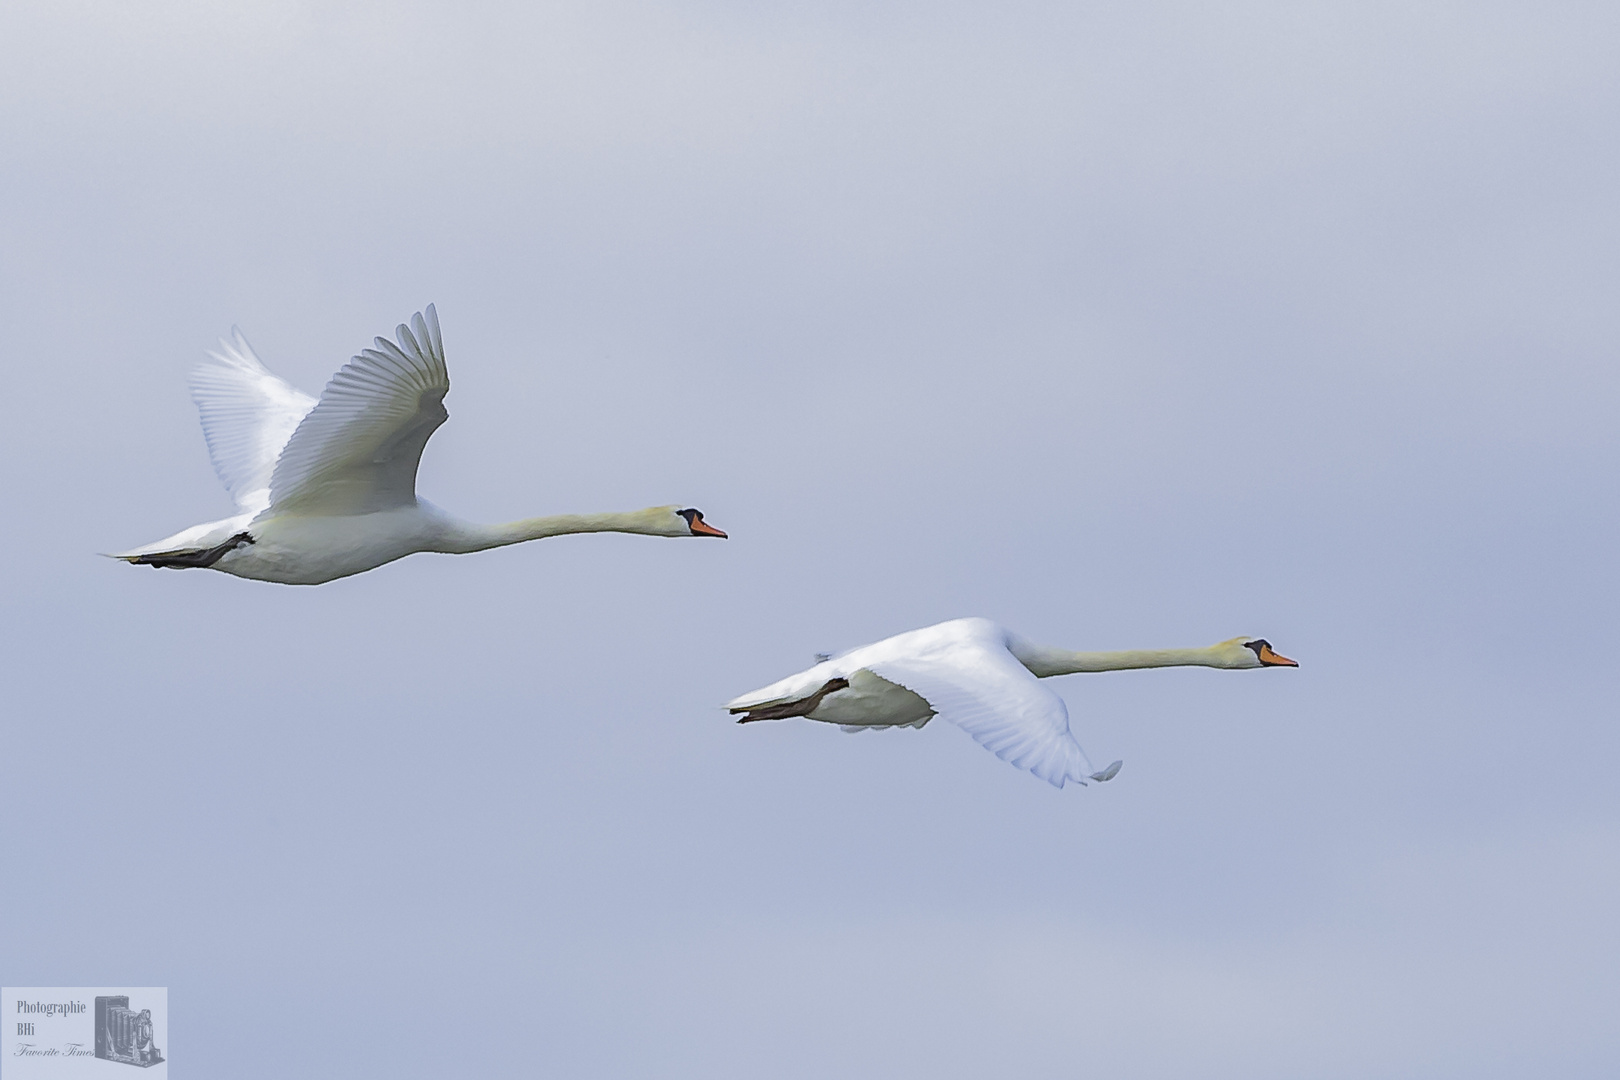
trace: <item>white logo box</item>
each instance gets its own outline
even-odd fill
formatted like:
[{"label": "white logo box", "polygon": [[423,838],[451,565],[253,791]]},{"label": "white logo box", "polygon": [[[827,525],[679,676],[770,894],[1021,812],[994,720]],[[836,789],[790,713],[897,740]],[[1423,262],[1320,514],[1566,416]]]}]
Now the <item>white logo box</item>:
[{"label": "white logo box", "polygon": [[166,1080],[169,1051],[167,1024],[167,987],[5,987],[0,989],[0,1080],[75,1080],[82,1077]]}]

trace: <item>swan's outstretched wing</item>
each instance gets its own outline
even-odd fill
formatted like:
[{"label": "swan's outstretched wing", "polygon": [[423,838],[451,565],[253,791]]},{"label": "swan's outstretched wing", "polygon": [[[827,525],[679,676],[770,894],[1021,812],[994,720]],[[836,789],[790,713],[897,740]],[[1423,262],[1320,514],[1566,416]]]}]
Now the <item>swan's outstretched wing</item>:
[{"label": "swan's outstretched wing", "polygon": [[[1070,731],[1065,703],[1008,652],[1003,641],[981,633],[932,634],[921,649],[914,646],[882,657],[863,657],[867,669],[918,694],[943,718],[957,725],[1000,758],[1026,770],[1060,788],[1069,780],[1084,784],[1094,771]],[[952,629],[952,624],[944,624],[936,630]]]},{"label": "swan's outstretched wing", "polygon": [[442,402],[449,388],[439,325],[433,305],[413,317],[411,326],[401,325],[396,329],[397,346],[381,338],[338,371],[285,446],[270,482],[271,505],[276,509],[329,514],[360,514],[409,505],[415,501],[415,475],[427,439],[449,416]]},{"label": "swan's outstretched wing", "polygon": [[269,505],[271,476],[279,455],[298,425],[316,404],[315,399],[297,390],[265,369],[238,328],[233,326],[231,340],[221,339],[220,351],[208,353],[208,359],[191,372],[190,385],[216,472],[241,511],[257,513]]}]

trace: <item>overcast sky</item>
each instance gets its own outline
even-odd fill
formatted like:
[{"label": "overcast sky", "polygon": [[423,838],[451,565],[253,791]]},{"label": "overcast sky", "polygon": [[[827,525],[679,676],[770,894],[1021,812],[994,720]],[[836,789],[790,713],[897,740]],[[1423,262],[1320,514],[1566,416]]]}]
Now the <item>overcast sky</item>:
[{"label": "overcast sky", "polygon": [[[1611,1076],[1620,1064],[1620,738],[1615,713],[1620,125],[1620,10],[1611,5],[849,3],[243,4],[7,1],[0,13],[0,295],[11,406],[1,432],[0,980],[9,985],[167,985],[173,1059],[187,1076],[960,1077],[1035,1075],[1272,1078]],[[306,390],[427,302],[437,302],[454,387],[418,479],[423,496],[477,521],[678,502],[732,533],[728,543],[587,535],[464,557],[422,555],[316,589],[131,567],[96,558],[226,514],[184,378],[234,322],[272,369]],[[1091,760],[1126,762],[1111,784],[1055,791],[945,725],[853,737],[804,720],[736,727],[719,705],[839,649],[964,614],[990,616],[1036,642],[1081,649],[1199,645],[1251,633],[1301,661],[1298,671],[1150,670],[1056,680]]]}]

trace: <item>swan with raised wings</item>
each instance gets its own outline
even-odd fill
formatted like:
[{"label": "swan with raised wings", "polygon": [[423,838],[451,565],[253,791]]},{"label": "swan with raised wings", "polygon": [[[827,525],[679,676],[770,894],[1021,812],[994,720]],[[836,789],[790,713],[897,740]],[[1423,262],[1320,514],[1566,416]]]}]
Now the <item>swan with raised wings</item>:
[{"label": "swan with raised wings", "polygon": [[1076,652],[1034,645],[986,618],[963,618],[904,633],[820,661],[809,669],[732,700],[727,707],[743,723],[799,716],[840,725],[849,732],[902,726],[920,728],[936,715],[951,721],[999,757],[1062,789],[1065,783],[1112,780],[1122,761],[1095,772],[1070,730],[1064,700],[1037,680],[1072,673],[1178,666],[1244,669],[1299,666],[1275,652],[1264,638],[1237,637],[1206,648],[1104,652]]},{"label": "swan with raised wings", "polygon": [[113,556],[134,564],[165,568],[210,568],[242,577],[288,584],[317,584],[360,573],[416,552],[466,553],[570,533],[617,532],[669,537],[726,537],[695,509],[665,506],[624,513],[538,517],[494,526],[461,521],[415,495],[419,459],[430,436],[449,417],[443,402],[450,387],[436,309],[430,305],[396,330],[397,344],[380,337],[334,375],[317,402],[265,369],[239,331],[192,374],[191,385],[215,470],[237,504],[237,514]]}]

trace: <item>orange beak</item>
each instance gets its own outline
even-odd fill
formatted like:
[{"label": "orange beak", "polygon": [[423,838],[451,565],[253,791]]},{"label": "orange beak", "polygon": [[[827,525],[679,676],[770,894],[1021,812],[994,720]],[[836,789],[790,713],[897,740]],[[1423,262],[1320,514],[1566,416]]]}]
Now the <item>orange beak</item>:
[{"label": "orange beak", "polygon": [[694,514],[689,525],[691,533],[696,536],[711,536],[721,538],[728,538],[728,534],[705,523],[701,514]]},{"label": "orange beak", "polygon": [[1259,659],[1263,665],[1272,666],[1286,666],[1299,667],[1298,662],[1276,653],[1267,645],[1262,645],[1259,651]]}]

